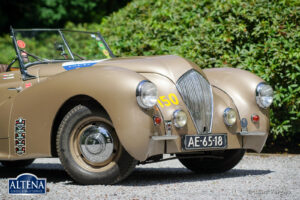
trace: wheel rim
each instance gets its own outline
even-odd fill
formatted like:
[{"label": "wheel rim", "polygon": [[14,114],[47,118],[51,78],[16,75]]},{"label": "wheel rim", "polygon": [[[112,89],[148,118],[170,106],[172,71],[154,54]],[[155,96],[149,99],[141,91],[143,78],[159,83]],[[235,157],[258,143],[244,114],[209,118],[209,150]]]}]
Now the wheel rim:
[{"label": "wheel rim", "polygon": [[83,168],[89,171],[96,172],[100,172],[115,165],[120,156],[121,150],[121,146],[117,137],[114,129],[111,122],[101,117],[96,116],[94,117],[89,117],[82,120],[75,126],[72,132],[70,139],[70,151],[75,161]]},{"label": "wheel rim", "polygon": [[91,125],[89,126],[88,126],[83,130],[81,135],[79,139],[80,152],[84,157],[86,160],[92,163],[102,163],[106,161],[106,160],[110,158],[113,152],[113,139],[111,135],[107,129],[105,127],[97,125]]}]

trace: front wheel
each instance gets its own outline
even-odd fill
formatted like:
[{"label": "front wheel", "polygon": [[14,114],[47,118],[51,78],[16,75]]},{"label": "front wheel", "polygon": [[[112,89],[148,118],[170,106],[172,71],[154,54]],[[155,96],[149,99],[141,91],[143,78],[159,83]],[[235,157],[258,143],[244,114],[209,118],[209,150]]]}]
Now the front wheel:
[{"label": "front wheel", "polygon": [[[198,154],[200,155],[192,154],[194,155],[185,154],[187,155],[180,155],[179,161],[187,168],[196,173],[220,173],[225,172],[231,169],[238,164],[243,157],[245,153],[245,149],[231,149],[233,150],[229,150],[212,152],[211,151],[209,155]],[[190,157],[197,156],[194,158],[190,158]],[[184,158],[188,156],[189,158]],[[200,157],[203,156],[202,158]]]},{"label": "front wheel", "polygon": [[137,162],[134,158],[130,156],[126,150],[122,146],[114,129],[113,125],[106,114],[82,105],[78,105],[68,112],[62,121],[59,128],[57,138],[57,151],[61,162],[68,174],[77,182],[81,184],[114,184],[126,178],[133,170]]}]

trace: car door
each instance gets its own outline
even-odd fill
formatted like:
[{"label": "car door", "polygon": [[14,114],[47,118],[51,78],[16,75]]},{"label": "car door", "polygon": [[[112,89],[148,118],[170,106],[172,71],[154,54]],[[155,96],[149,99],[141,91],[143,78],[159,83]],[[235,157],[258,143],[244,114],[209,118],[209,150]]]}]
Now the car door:
[{"label": "car door", "polygon": [[22,86],[23,83],[20,71],[12,71],[8,72],[4,72],[0,73],[0,139],[3,138],[8,138],[8,129],[10,125],[10,114],[14,99],[18,93],[19,92],[23,89]]}]

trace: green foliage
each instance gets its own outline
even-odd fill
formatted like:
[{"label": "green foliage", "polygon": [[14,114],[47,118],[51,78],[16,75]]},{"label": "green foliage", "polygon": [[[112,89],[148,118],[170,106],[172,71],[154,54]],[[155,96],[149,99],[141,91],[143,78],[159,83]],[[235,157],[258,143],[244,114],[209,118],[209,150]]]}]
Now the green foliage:
[{"label": "green foliage", "polygon": [[120,56],[145,55],[176,54],[189,59],[198,64],[201,68],[222,67],[232,67],[245,69],[256,74],[272,85],[275,92],[274,103],[271,108],[271,132],[275,140],[278,135],[286,136],[290,139],[295,138],[300,129],[300,114],[299,109],[300,97],[300,1],[279,0],[275,1],[263,0],[242,1],[238,0],[213,0],[135,0],[124,8],[105,19],[101,25],[94,24],[82,26],[91,30],[100,29],[114,53]]},{"label": "green foliage", "polygon": [[29,1],[11,0],[2,0],[0,3],[0,32],[8,33],[10,24],[15,28],[23,28],[27,27],[32,28],[48,28],[52,27],[59,28],[65,27],[64,26],[67,21],[71,21],[75,23],[84,22],[100,22],[103,17],[120,8],[126,5],[129,0],[92,0],[94,1],[86,0],[33,0]]},{"label": "green foliage", "polygon": [[8,64],[16,57],[16,53],[14,48],[12,44],[12,40],[9,35],[4,35],[6,36],[0,37],[0,64]]}]

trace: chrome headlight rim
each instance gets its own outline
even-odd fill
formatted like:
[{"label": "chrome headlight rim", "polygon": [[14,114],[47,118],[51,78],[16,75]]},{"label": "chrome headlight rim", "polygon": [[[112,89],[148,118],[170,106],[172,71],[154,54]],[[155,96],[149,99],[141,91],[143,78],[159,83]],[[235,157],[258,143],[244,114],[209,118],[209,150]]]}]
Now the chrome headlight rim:
[{"label": "chrome headlight rim", "polygon": [[[259,107],[265,109],[269,108],[272,104],[274,98],[273,95],[273,90],[271,86],[265,82],[262,82],[257,85],[255,93],[256,97],[256,102]],[[261,94],[263,87],[267,87],[266,86],[270,88],[272,91],[272,95],[268,97],[272,98],[271,99],[270,103],[267,104],[267,105],[263,103],[262,97],[266,97],[267,96],[262,96]]]},{"label": "chrome headlight rim", "polygon": [[[224,123],[228,126],[230,127],[234,125],[235,123],[236,125],[237,117],[237,112],[232,108],[229,107],[225,109],[223,115]],[[235,115],[235,119],[234,122],[230,123],[227,117],[228,117],[229,113],[231,112],[233,111]]]},{"label": "chrome headlight rim", "polygon": [[[150,109],[154,107],[157,103],[158,95],[158,91],[156,85],[148,80],[144,80],[142,81],[141,81],[138,85],[136,89],[136,96],[137,102],[139,106],[145,109]],[[152,84],[152,85],[155,89],[155,100],[152,104],[148,105],[146,105],[144,100],[143,99],[143,88],[145,85],[146,84]]]},{"label": "chrome headlight rim", "polygon": [[[180,109],[178,109],[174,111],[173,114],[173,125],[174,123],[175,127],[180,128],[182,128],[186,126],[188,118],[187,119],[187,114],[182,110]],[[178,114],[179,116],[182,112],[185,116],[185,120],[183,125],[179,125],[181,124],[179,123],[177,117],[178,119]]]}]

